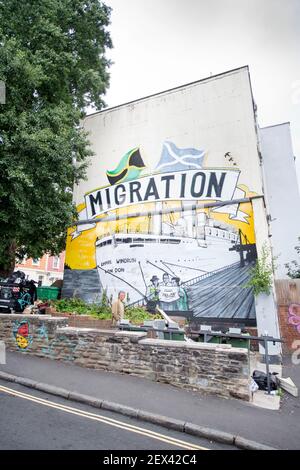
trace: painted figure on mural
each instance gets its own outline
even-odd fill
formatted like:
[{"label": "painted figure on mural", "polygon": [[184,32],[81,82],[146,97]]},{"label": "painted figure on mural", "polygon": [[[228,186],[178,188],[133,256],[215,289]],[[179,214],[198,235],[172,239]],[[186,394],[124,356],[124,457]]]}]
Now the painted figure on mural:
[{"label": "painted figure on mural", "polygon": [[174,311],[178,300],[179,300],[179,292],[177,284],[172,280],[169,274],[164,272],[162,281],[159,285],[159,303],[162,310],[170,311]]},{"label": "painted figure on mural", "polygon": [[118,298],[112,304],[111,311],[112,309],[112,321],[114,326],[119,324],[118,323],[124,318],[125,305],[124,307],[124,301],[126,297],[126,293],[124,291],[120,291],[118,295]]},{"label": "painted figure on mural", "polygon": [[167,287],[172,286],[172,281],[169,274],[165,272],[163,275],[162,279],[162,283],[160,283],[161,288],[162,287],[167,286]]},{"label": "painted figure on mural", "polygon": [[188,309],[188,299],[187,294],[185,290],[180,284],[180,279],[179,277],[175,277],[171,279],[173,280],[175,286],[177,287],[178,291],[179,298],[176,302],[176,304],[174,310],[181,311],[187,311]]},{"label": "painted figure on mural", "polygon": [[146,295],[147,299],[147,310],[151,312],[153,311],[154,313],[156,307],[159,302],[159,280],[158,276],[155,275],[154,274],[150,280],[150,284],[147,287]]},{"label": "painted figure on mural", "polygon": [[158,301],[159,299],[159,278],[155,275],[150,279],[150,283],[147,287],[147,290],[146,295],[148,299],[154,301]]},{"label": "painted figure on mural", "polygon": [[181,284],[180,278],[175,276],[171,278],[167,272],[163,274],[162,282],[159,282],[159,277],[154,274],[150,280],[150,283],[147,287],[146,298],[147,296],[147,309],[150,311],[154,311],[157,304],[164,310],[169,311],[188,311],[188,300],[187,295],[185,290]]}]

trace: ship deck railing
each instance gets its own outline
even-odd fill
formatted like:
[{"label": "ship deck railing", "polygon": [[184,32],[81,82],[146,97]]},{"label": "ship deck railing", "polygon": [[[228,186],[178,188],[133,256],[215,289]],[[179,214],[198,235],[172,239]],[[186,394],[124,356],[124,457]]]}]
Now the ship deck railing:
[{"label": "ship deck railing", "polygon": [[[228,233],[227,229],[218,228],[220,227],[215,227],[205,226],[205,230],[203,230],[203,237],[199,235],[195,237],[188,237],[179,233],[172,232],[167,234],[165,233],[156,234],[151,231],[127,232],[125,230],[123,231],[111,233],[106,233],[96,238],[96,242],[105,238],[110,237],[126,236],[131,235],[137,237],[141,235],[146,235],[159,237],[182,238],[193,238],[196,240],[206,240],[207,236],[211,236],[211,237],[220,239],[224,238],[216,235],[212,235],[206,232],[210,229],[213,228],[224,231]],[[237,235],[233,232],[229,232],[234,236]],[[229,239],[232,240],[232,238]]]},{"label": "ship deck railing", "polygon": [[160,233],[162,234],[156,234],[150,231],[129,232],[123,231],[119,231],[121,232],[107,233],[102,235],[96,238],[96,241],[102,240],[103,238],[112,237],[122,237],[131,235],[131,238],[135,237],[137,238],[142,235],[148,235],[154,237],[160,237],[181,238],[192,238],[190,237],[186,237],[182,235],[173,233],[166,234]]}]

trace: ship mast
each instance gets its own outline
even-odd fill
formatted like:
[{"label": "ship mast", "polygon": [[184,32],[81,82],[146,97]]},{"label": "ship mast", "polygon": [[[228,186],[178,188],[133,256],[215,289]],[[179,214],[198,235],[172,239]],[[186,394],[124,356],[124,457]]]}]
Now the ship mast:
[{"label": "ship mast", "polygon": [[152,230],[153,234],[157,235],[161,235],[162,233],[162,216],[161,212],[162,208],[162,203],[161,201],[157,201],[156,203],[155,201],[155,207],[154,212],[152,216]]},{"label": "ship mast", "polygon": [[183,202],[183,217],[186,222],[186,231],[185,236],[192,238],[194,237],[195,221],[195,214],[196,212],[194,208],[186,210],[186,207],[188,207],[191,205],[191,201],[185,201],[187,202]]},{"label": "ship mast", "polygon": [[205,229],[207,221],[207,216],[205,212],[201,212],[197,214],[197,225],[196,229],[197,233],[197,238],[204,240],[206,239],[206,234]]}]

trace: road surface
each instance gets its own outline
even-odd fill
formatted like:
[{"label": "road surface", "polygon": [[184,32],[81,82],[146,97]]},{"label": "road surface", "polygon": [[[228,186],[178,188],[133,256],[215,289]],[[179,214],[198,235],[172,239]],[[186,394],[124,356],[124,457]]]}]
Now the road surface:
[{"label": "road surface", "polygon": [[126,417],[116,414],[59,398],[49,394],[32,390],[19,385],[0,380],[0,450],[7,450],[145,450],[189,450],[234,449],[229,446],[211,442],[181,433]]}]

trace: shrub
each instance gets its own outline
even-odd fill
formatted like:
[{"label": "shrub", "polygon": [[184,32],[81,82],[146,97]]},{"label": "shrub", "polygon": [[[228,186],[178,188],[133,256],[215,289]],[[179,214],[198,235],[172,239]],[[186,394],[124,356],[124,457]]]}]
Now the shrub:
[{"label": "shrub", "polygon": [[270,256],[270,252],[264,243],[262,250],[261,257],[257,259],[255,265],[251,271],[251,278],[245,287],[252,287],[255,297],[262,293],[269,295],[271,290],[274,264],[273,265],[274,259],[269,261]]},{"label": "shrub", "polygon": [[[109,306],[107,297],[105,292],[102,297],[102,301],[100,305],[95,303],[89,304],[78,298],[72,298],[56,300],[51,301],[51,304],[55,307],[57,311],[64,312],[89,315],[96,318],[106,320],[111,319],[111,307]],[[146,320],[160,319],[162,318],[160,314],[156,314],[154,315],[147,312],[144,308],[140,307],[131,307],[126,309],[124,317],[134,324],[138,324],[142,323]]]}]

